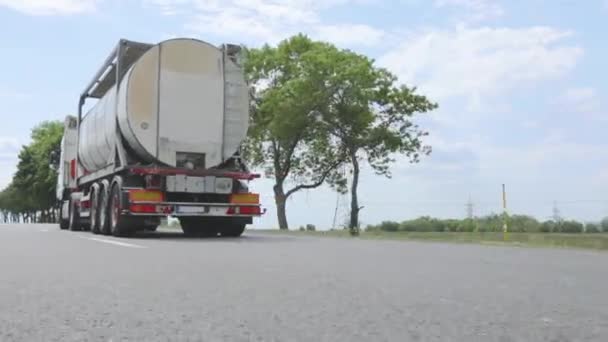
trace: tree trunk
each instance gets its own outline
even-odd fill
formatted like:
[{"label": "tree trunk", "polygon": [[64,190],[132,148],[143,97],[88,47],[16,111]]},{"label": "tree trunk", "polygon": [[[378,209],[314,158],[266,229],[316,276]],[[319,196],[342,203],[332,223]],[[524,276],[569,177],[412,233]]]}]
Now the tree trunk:
[{"label": "tree trunk", "polygon": [[353,166],[353,176],[351,188],[351,203],[350,220],[349,227],[351,235],[359,235],[359,213],[360,209],[358,201],[357,190],[360,170],[358,161],[355,153],[351,153],[351,162]]},{"label": "tree trunk", "polygon": [[277,211],[277,216],[280,230],[288,230],[288,225],[286,213],[286,202],[287,198],[285,194],[284,189],[282,184],[276,184],[273,188],[275,196],[275,200]]}]

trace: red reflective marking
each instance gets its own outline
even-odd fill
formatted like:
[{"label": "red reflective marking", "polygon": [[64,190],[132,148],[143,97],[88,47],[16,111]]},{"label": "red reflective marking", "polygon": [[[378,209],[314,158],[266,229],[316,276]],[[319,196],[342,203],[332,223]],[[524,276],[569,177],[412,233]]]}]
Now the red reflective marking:
[{"label": "red reflective marking", "polygon": [[72,179],[75,179],[76,177],[76,160],[74,159],[73,158],[70,162],[70,175]]},{"label": "red reflective marking", "polygon": [[138,175],[180,175],[203,176],[207,175],[225,177],[242,180],[251,180],[262,177],[261,175],[252,173],[227,171],[209,170],[190,170],[178,168],[137,167],[130,168],[130,173]]},{"label": "red reflective marking", "polygon": [[261,208],[258,206],[239,206],[235,207],[229,207],[226,214],[231,215],[239,214],[242,215],[261,215]]}]

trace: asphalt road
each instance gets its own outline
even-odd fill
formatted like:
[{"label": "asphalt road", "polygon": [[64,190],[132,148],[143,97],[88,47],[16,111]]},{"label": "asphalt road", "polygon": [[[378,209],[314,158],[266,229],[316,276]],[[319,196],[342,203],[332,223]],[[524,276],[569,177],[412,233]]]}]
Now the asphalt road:
[{"label": "asphalt road", "polygon": [[249,232],[241,239],[191,239],[176,233],[154,233],[127,239],[95,236],[86,232],[68,232],[49,225],[0,225],[0,341],[350,341],[608,341],[608,252],[517,248],[454,244],[355,240],[335,238],[297,237]]}]

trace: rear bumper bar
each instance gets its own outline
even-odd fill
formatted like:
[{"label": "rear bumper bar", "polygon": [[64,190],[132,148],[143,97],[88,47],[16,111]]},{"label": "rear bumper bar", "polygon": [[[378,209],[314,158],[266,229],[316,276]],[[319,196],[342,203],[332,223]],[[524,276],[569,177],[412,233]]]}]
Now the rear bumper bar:
[{"label": "rear bumper bar", "polygon": [[178,202],[165,202],[143,201],[132,201],[120,212],[124,215],[137,216],[173,216],[177,217],[192,216],[237,217],[259,217],[265,214],[266,209],[262,208],[260,204],[219,203]]}]

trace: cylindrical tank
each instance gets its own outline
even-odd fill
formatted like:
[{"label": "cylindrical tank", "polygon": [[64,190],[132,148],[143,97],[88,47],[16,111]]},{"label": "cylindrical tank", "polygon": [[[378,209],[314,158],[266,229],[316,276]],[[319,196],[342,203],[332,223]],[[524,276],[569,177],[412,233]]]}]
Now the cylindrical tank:
[{"label": "cylindrical tank", "polygon": [[171,39],[153,46],[137,60],[127,72],[120,83],[117,91],[114,85],[83,118],[80,126],[79,147],[79,157],[82,165],[91,173],[111,164],[118,132],[140,162],[178,167],[210,168],[217,165],[234,154],[247,133],[249,114],[248,91],[242,68],[225,56],[222,50],[210,44],[195,39]]}]

